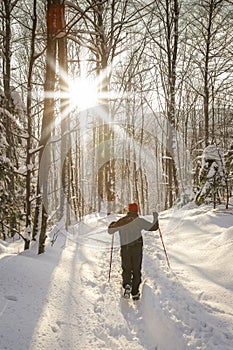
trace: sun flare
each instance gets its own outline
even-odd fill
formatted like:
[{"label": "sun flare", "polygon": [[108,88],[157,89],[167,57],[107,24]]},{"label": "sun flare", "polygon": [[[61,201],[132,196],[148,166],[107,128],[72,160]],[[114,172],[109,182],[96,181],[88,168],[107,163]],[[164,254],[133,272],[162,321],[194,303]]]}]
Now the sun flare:
[{"label": "sun flare", "polygon": [[70,83],[70,101],[71,109],[73,109],[77,108],[79,111],[87,109],[96,106],[98,102],[98,90],[96,85],[93,81],[86,79],[82,79],[80,78],[75,80]]}]

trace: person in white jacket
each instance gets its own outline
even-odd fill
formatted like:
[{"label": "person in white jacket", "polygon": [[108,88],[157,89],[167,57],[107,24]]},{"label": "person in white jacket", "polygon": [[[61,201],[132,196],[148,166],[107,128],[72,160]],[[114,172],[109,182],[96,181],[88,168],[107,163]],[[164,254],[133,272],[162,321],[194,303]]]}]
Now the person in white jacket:
[{"label": "person in white jacket", "polygon": [[142,231],[154,231],[159,228],[158,217],[158,213],[153,211],[153,217],[154,219],[152,223],[138,216],[138,211],[139,209],[137,203],[131,203],[128,207],[128,211],[127,215],[115,222],[110,223],[108,227],[108,231],[111,235],[118,231],[120,236],[121,252],[122,280],[122,285],[124,289],[124,297],[128,298],[132,295],[133,300],[138,300],[140,297],[139,288],[141,281],[141,271],[143,252],[143,244]]}]

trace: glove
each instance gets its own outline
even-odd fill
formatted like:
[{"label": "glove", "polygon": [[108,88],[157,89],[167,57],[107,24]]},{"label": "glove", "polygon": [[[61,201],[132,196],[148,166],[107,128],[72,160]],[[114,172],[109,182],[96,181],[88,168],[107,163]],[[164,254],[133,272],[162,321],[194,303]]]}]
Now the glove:
[{"label": "glove", "polygon": [[154,211],[156,212],[153,212],[154,221],[157,221],[158,219],[158,212]]},{"label": "glove", "polygon": [[113,221],[113,223],[112,221],[108,227],[110,228],[114,227],[115,221]]},{"label": "glove", "polygon": [[108,232],[109,234],[113,234],[115,231],[114,227],[113,227],[115,223],[116,222],[111,222],[109,226],[108,227]]}]

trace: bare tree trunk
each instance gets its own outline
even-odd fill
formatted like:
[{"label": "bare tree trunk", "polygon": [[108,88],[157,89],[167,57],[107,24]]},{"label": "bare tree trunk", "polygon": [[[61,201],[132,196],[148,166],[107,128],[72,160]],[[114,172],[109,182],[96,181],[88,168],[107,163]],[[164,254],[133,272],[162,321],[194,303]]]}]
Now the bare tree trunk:
[{"label": "bare tree trunk", "polygon": [[[68,81],[67,48],[67,41],[65,36],[58,39],[58,59],[60,72],[59,77],[60,88],[61,94],[60,108],[61,116],[61,157],[62,161],[61,176],[61,182],[62,186],[60,200],[60,218],[62,218],[66,211],[66,225],[70,224],[69,223],[68,216],[68,208],[70,200],[70,196],[68,196],[70,188],[69,175],[69,154],[70,156],[69,135],[68,133],[69,129],[69,100],[66,96],[69,90]],[[65,204],[68,206],[65,209]]]},{"label": "bare tree trunk", "polygon": [[[110,52],[108,46],[106,30],[104,22],[104,15],[105,7],[104,3],[93,0],[94,8],[94,15],[96,26],[96,46],[98,49],[96,54],[97,62],[97,73],[100,77],[101,81],[100,88],[100,93],[103,97],[101,102],[102,116],[100,116],[100,125],[103,125],[99,129],[99,141],[103,146],[103,151],[98,161],[101,166],[98,173],[98,182],[99,210],[101,209],[101,202],[106,200],[107,208],[107,214],[114,210],[115,192],[115,173],[113,155],[114,132],[110,125],[111,121],[108,95],[110,80],[109,74],[107,71]],[[112,10],[116,4],[112,2]],[[113,26],[113,21],[111,24]],[[111,29],[113,32],[113,27]]]},{"label": "bare tree trunk", "polygon": [[[11,95],[10,88],[11,66],[11,9],[12,5],[11,0],[3,0],[5,13],[5,25],[4,46],[4,50],[3,71],[3,77],[4,91],[6,98],[6,107],[8,111],[12,106],[11,105]],[[6,128],[7,131],[9,127],[9,124],[8,126],[9,121],[7,121]]]},{"label": "bare tree trunk", "polygon": [[213,4],[212,0],[211,1],[209,11],[208,25],[207,30],[206,45],[205,56],[204,77],[204,122],[205,128],[204,126],[205,132],[205,146],[208,146],[209,142],[209,92],[209,74],[210,46],[211,32],[212,22],[213,8]]},{"label": "bare tree trunk", "polygon": [[32,100],[32,94],[33,86],[32,81],[33,71],[33,67],[35,60],[35,38],[37,23],[37,10],[36,8],[37,4],[37,0],[33,0],[33,21],[31,37],[31,51],[30,56],[28,73],[27,92],[27,138],[26,161],[26,165],[27,169],[26,176],[26,229],[29,234],[31,234],[31,149],[32,127],[32,118],[31,114]]},{"label": "bare tree trunk", "polygon": [[[55,81],[56,59],[56,41],[51,31],[47,29],[47,41],[46,64],[46,73],[44,89],[45,93],[44,108],[44,112],[43,117],[40,143],[39,162],[40,166],[41,166],[42,157],[45,157],[46,161],[42,165],[49,167],[50,161],[50,146],[48,145],[54,125],[54,97],[51,97],[51,92],[55,91]],[[39,239],[39,245],[38,252],[39,254],[44,253],[44,247],[46,238],[47,218],[47,212],[48,206],[47,199],[47,178],[41,185],[39,176],[38,178],[37,197],[39,198],[37,203],[36,214],[37,216],[35,217],[34,224],[35,229],[39,228],[38,227],[38,223],[40,208],[40,199],[41,193],[43,198],[42,205],[41,228]],[[53,5],[52,0],[48,0],[48,11]],[[48,169],[41,169],[42,171],[46,171]],[[44,156],[44,151],[46,153]]]},{"label": "bare tree trunk", "polygon": [[167,40],[167,49],[168,71],[168,94],[167,103],[168,125],[167,145],[166,156],[168,183],[168,204],[171,208],[173,204],[173,181],[176,185],[178,183],[177,178],[176,166],[173,153],[174,149],[174,132],[176,129],[176,119],[175,121],[176,105],[175,97],[176,93],[176,72],[177,60],[178,44],[179,34],[178,30],[179,12],[179,0],[174,0],[172,3],[174,8],[170,9],[171,0],[166,0],[166,18]]}]

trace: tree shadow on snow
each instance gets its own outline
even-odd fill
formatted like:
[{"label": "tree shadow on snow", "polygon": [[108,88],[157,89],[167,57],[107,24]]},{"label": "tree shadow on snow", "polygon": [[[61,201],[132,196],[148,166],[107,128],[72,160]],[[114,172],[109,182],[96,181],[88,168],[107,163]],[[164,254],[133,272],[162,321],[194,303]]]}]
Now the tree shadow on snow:
[{"label": "tree shadow on snow", "polygon": [[[59,263],[62,251],[62,247],[53,252],[49,247],[50,253],[46,253],[38,256],[31,251],[26,251],[20,254],[3,257],[0,261],[1,270],[0,279],[1,290],[0,295],[0,316],[1,320],[0,343],[0,349],[17,350],[31,349],[32,341],[39,323],[41,319],[41,315],[45,306],[48,302],[48,294],[52,280],[54,270]],[[36,335],[43,337],[43,332],[46,333],[47,329],[45,328],[42,333]]]}]

